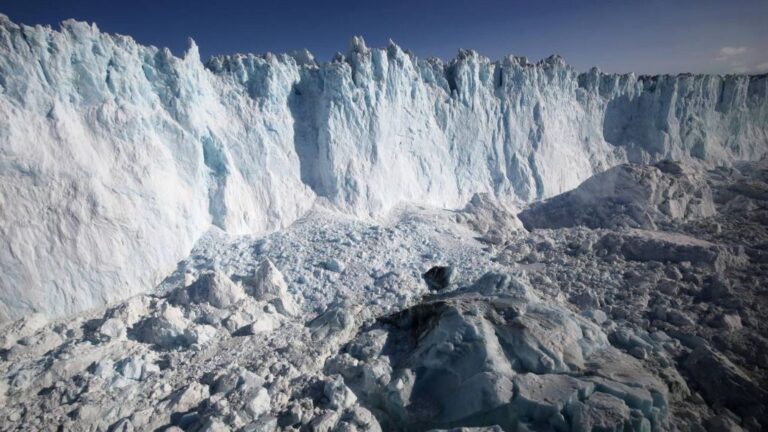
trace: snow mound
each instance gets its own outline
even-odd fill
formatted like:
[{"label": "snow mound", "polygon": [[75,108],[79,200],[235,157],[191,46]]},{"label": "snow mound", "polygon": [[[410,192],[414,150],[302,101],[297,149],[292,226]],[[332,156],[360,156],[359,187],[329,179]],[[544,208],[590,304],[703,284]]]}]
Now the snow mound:
[{"label": "snow mound", "polygon": [[621,165],[594,176],[575,189],[540,203],[534,204],[518,215],[526,228],[558,228],[578,226],[593,228],[613,228],[628,227],[654,229],[660,224],[705,218],[715,214],[715,207],[711,191],[702,174],[689,167],[671,161],[664,161],[654,165]]},{"label": "snow mound", "polygon": [[659,430],[664,427],[668,404],[666,385],[634,359],[612,347],[599,326],[557,304],[540,300],[526,283],[504,274],[488,273],[472,286],[434,297],[396,314],[380,319],[379,324],[356,336],[341,356],[352,356],[354,366],[339,369],[349,384],[373,411],[382,413],[379,419],[383,427],[410,430],[464,426],[501,426],[506,430],[515,430],[523,424],[535,429],[548,428],[559,430]]}]

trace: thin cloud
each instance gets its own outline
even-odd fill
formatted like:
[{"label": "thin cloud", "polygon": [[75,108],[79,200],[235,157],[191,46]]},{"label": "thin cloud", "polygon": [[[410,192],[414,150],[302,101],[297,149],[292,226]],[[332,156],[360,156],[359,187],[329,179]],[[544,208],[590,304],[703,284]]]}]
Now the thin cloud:
[{"label": "thin cloud", "polygon": [[729,64],[727,71],[728,73],[743,74],[762,74],[768,72],[768,61],[757,63],[753,63],[751,62],[747,63],[734,59],[734,61]]},{"label": "thin cloud", "polygon": [[768,61],[761,63],[756,65],[754,68],[754,72],[759,73],[768,72]]},{"label": "thin cloud", "polygon": [[731,56],[743,54],[747,52],[749,48],[745,47],[738,47],[726,46],[720,49],[721,56],[722,55]]},{"label": "thin cloud", "polygon": [[718,55],[715,59],[719,61],[723,61],[734,57],[743,55],[749,51],[748,47],[742,46],[737,47],[731,46],[724,46],[718,51]]}]

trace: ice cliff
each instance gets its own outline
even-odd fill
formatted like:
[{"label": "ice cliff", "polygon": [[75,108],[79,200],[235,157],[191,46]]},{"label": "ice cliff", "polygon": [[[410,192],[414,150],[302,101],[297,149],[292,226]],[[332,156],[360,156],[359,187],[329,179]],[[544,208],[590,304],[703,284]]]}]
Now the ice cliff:
[{"label": "ice cliff", "polygon": [[595,69],[580,74],[555,55],[537,63],[511,56],[495,62],[468,50],[449,62],[422,60],[393,44],[384,49],[368,49],[360,38],[354,38],[347,53],[320,64],[309,53],[219,56],[203,64],[194,41],[181,59],[166,50],[142,46],[128,37],[101,33],[95,25],[66,20],[59,29],[18,25],[0,15],[0,313],[0,321],[17,318],[35,310],[55,317],[117,300],[154,287],[211,224],[232,233],[258,233],[281,228],[299,218],[318,198],[345,213],[374,219],[402,201],[452,208],[462,207],[478,191],[511,203],[526,203],[569,190],[593,174],[624,162],[694,159],[708,165],[758,159],[768,150],[768,76],[669,76],[609,75]]}]

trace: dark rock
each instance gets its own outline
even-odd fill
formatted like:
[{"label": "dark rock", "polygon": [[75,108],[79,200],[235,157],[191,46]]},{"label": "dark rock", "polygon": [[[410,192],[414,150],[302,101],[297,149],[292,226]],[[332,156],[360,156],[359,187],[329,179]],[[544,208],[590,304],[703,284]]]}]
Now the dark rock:
[{"label": "dark rock", "polygon": [[704,287],[697,298],[698,300],[707,301],[713,301],[725,298],[731,296],[732,294],[731,284],[727,278],[721,274],[716,274],[704,280],[705,283]]},{"label": "dark rock", "polygon": [[623,256],[626,260],[644,262],[653,261],[675,263],[689,261],[698,265],[716,265],[721,257],[721,251],[717,246],[711,243],[678,233],[640,230],[635,229],[620,233],[608,233],[599,242],[600,247],[611,253],[617,253]]},{"label": "dark rock", "polygon": [[422,277],[430,290],[435,291],[443,290],[452,284],[454,280],[456,272],[452,266],[434,266],[421,276]]},{"label": "dark rock", "polygon": [[706,422],[707,432],[743,432],[743,430],[734,420],[727,416],[723,415],[719,415],[710,419]]},{"label": "dark rock", "polygon": [[704,397],[710,404],[724,406],[743,416],[750,415],[765,416],[766,402],[768,398],[768,392],[757,384],[742,370],[723,355],[705,346],[700,346],[691,353],[684,363],[684,367],[700,389]]}]

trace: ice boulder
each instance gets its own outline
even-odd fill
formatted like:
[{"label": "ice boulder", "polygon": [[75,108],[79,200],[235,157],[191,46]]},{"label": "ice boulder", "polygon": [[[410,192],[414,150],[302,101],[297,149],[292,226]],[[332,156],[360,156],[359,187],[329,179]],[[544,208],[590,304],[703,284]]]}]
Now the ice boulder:
[{"label": "ice boulder", "polygon": [[182,310],[165,302],[156,312],[140,321],[136,324],[129,335],[139,341],[153,345],[163,349],[171,349],[188,346],[196,341],[191,322],[185,317]]},{"label": "ice boulder", "polygon": [[288,290],[288,286],[283,275],[268,258],[262,262],[254,276],[245,280],[247,292],[258,300],[266,301],[272,303],[279,312],[288,315],[296,315],[298,312],[298,307]]},{"label": "ice boulder", "polygon": [[234,282],[226,275],[219,271],[203,274],[193,284],[186,288],[175,291],[170,298],[177,304],[187,305],[191,303],[201,303],[206,302],[217,308],[227,308],[232,306],[245,297],[245,293],[242,287]]},{"label": "ice boulder", "polygon": [[479,240],[492,244],[503,244],[510,240],[518,230],[523,229],[523,225],[516,215],[518,212],[516,209],[497,200],[492,195],[485,193],[476,193],[461,211],[457,213],[457,220],[466,223],[476,231],[481,234]]},{"label": "ice boulder", "polygon": [[127,328],[124,322],[117,318],[107,318],[101,325],[98,330],[100,334],[108,338],[113,339],[121,339],[125,337],[127,333]]}]

